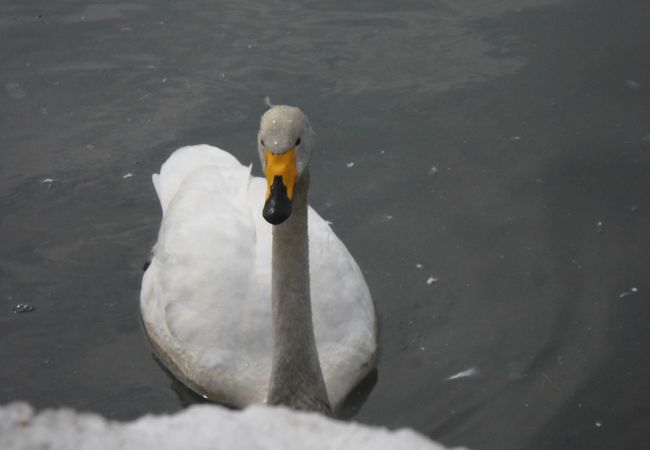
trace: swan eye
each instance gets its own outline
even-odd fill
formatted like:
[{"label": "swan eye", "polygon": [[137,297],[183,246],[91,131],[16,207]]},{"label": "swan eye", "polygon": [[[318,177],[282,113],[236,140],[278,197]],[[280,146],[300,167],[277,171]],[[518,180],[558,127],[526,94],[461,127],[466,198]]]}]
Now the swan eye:
[{"label": "swan eye", "polygon": [[295,145],[296,146],[300,145],[301,141],[301,138],[300,137],[296,140]]}]

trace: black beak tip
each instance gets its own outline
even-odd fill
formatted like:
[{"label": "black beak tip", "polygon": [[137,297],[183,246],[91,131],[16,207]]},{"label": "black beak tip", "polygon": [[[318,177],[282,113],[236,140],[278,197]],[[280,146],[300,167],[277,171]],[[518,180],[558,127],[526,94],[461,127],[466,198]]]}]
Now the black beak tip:
[{"label": "black beak tip", "polygon": [[273,225],[278,225],[284,222],[291,214],[292,208],[291,201],[288,197],[286,188],[282,183],[281,177],[276,176],[272,185],[270,194],[264,205],[263,212],[263,216],[266,221]]},{"label": "black beak tip", "polygon": [[263,211],[263,216],[266,221],[273,225],[278,225],[282,223],[289,217],[291,212],[290,207],[288,211],[281,208],[267,208],[266,205]]},{"label": "black beak tip", "polygon": [[292,206],[291,202],[286,195],[275,195],[272,193],[268,200],[265,202],[262,214],[266,221],[273,225],[278,225],[284,222],[291,214],[292,210]]}]

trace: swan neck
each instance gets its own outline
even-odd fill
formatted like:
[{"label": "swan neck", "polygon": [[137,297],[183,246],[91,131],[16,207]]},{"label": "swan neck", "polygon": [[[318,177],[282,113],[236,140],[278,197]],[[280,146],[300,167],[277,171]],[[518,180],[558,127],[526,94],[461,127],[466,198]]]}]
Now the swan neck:
[{"label": "swan neck", "polygon": [[292,206],[292,213],[286,221],[273,227],[272,250],[272,318],[273,340],[272,373],[269,387],[268,404],[283,404],[298,409],[320,411],[331,415],[331,410],[321,369],[314,335],[310,293],[308,222],[308,205],[309,171],[307,167],[301,175],[296,185]]}]

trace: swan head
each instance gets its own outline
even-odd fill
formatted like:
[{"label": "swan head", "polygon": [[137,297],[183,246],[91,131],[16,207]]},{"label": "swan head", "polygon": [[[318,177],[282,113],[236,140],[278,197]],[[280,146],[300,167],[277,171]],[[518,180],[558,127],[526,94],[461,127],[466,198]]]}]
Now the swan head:
[{"label": "swan head", "polygon": [[296,183],[309,163],[314,133],[305,114],[297,107],[282,105],[271,106],[262,116],[258,136],[258,151],[267,182],[267,188],[265,204],[263,210],[263,216],[270,224],[277,225],[285,221],[291,215],[291,204]]}]

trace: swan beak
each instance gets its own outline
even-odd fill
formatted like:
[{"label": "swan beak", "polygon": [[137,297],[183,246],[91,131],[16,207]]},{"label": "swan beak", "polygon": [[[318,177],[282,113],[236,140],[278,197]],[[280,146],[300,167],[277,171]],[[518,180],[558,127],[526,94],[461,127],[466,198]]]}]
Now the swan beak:
[{"label": "swan beak", "polygon": [[263,210],[263,216],[267,222],[277,225],[283,222],[290,216],[292,208],[291,201],[293,197],[295,184],[297,179],[296,153],[295,146],[282,154],[275,154],[270,151],[265,151],[265,174],[267,181],[267,186],[266,199]]}]

